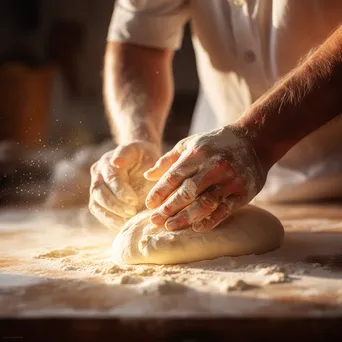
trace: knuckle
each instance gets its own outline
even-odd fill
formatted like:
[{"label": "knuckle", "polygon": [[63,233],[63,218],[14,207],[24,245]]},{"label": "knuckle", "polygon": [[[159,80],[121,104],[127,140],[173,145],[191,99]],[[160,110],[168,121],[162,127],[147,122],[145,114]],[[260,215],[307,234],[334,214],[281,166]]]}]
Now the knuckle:
[{"label": "knuckle", "polygon": [[192,149],[193,153],[197,153],[201,154],[210,155],[213,153],[214,147],[212,143],[211,144],[207,137],[203,136],[199,136],[194,143]]},{"label": "knuckle", "polygon": [[202,154],[204,151],[204,149],[202,145],[198,142],[196,142],[193,147],[192,149],[192,153],[195,155]]},{"label": "knuckle", "polygon": [[176,206],[182,205],[188,202],[189,198],[187,197],[190,197],[185,194],[180,190],[178,191],[177,191],[170,202],[170,205],[178,205]]},{"label": "knuckle", "polygon": [[199,203],[201,208],[206,209],[215,209],[218,205],[218,201],[212,197],[207,195],[204,195],[200,198]]},{"label": "knuckle", "polygon": [[173,202],[169,203],[168,203],[164,205],[160,208],[160,211],[163,216],[171,216],[173,213]]},{"label": "knuckle", "polygon": [[192,200],[196,198],[197,192],[197,185],[194,181],[190,179],[186,179],[183,183],[178,192],[181,197],[187,200]]},{"label": "knuckle", "polygon": [[220,216],[216,215],[216,216],[213,215],[208,218],[207,225],[207,229],[210,230],[212,229],[222,222],[225,218],[225,217]]},{"label": "knuckle", "polygon": [[163,198],[161,197],[163,197],[161,192],[160,189],[154,189],[156,190],[152,190],[150,196],[149,195],[149,200],[159,200]]},{"label": "knuckle", "polygon": [[191,138],[189,137],[187,137],[179,141],[171,151],[174,151],[180,153],[186,148],[186,146],[190,140]]},{"label": "knuckle", "polygon": [[187,200],[192,200],[194,197],[192,193],[188,188],[185,187],[183,188],[179,191],[179,194],[180,198]]},{"label": "knuckle", "polygon": [[230,214],[234,205],[234,201],[230,200],[231,199],[227,200],[227,199],[223,201],[221,205],[221,211],[222,215]]},{"label": "knuckle", "polygon": [[164,183],[169,186],[173,186],[176,182],[175,177],[172,175],[168,175],[166,178],[165,176]]},{"label": "knuckle", "polygon": [[174,186],[178,184],[180,179],[179,175],[175,172],[171,172],[165,177],[164,182],[165,184],[170,186]]},{"label": "knuckle", "polygon": [[105,180],[107,184],[114,183],[116,183],[118,179],[118,175],[114,172],[113,172],[108,175],[107,176]]},{"label": "knuckle", "polygon": [[185,210],[185,211],[179,214],[177,218],[180,223],[184,226],[191,224],[193,220],[191,216],[187,210]]}]

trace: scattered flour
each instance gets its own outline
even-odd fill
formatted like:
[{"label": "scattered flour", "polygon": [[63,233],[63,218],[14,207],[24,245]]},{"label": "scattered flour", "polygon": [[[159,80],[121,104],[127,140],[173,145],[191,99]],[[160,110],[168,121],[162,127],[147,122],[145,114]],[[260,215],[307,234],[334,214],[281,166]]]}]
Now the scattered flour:
[{"label": "scattered flour", "polygon": [[316,263],[304,262],[311,256],[333,254],[340,252],[340,243],[336,234],[322,232],[313,235],[289,232],[281,249],[264,255],[253,255],[234,258],[226,257],[180,265],[165,266],[143,265],[130,266],[114,264],[111,258],[111,240],[107,231],[83,229],[58,222],[54,224],[53,219],[47,215],[37,219],[28,217],[20,223],[16,220],[13,231],[8,229],[6,221],[0,220],[0,306],[2,315],[30,315],[46,312],[52,315],[56,312],[61,313],[83,314],[140,315],[173,315],[177,316],[230,314],[237,315],[261,313],[284,315],[285,312],[303,314],[301,310],[293,310],[291,302],[295,301],[297,306],[305,305],[306,313],[310,311],[310,301],[316,303],[314,308],[317,313],[317,303],[325,299],[321,309],[325,312],[332,310],[342,312],[342,277],[340,273],[331,271]]},{"label": "scattered flour", "polygon": [[241,279],[238,280],[231,284],[222,284],[222,286],[221,288],[223,292],[240,291],[244,291],[256,288],[257,286],[246,282]]},{"label": "scattered flour", "polygon": [[143,278],[134,276],[127,275],[123,275],[125,276],[120,277],[118,283],[124,285],[132,285],[139,284],[143,282],[144,282]]},{"label": "scattered flour", "polygon": [[265,285],[273,284],[277,284],[291,282],[292,280],[290,276],[289,277],[289,273],[284,266],[273,265],[273,266],[261,268],[257,273],[263,276],[267,276],[263,283]]},{"label": "scattered flour", "polygon": [[64,248],[52,250],[45,253],[40,254],[36,256],[36,258],[41,259],[58,259],[64,257],[71,256],[69,255],[74,255],[78,253],[78,250],[75,248],[70,246]]},{"label": "scattered flour", "polygon": [[266,285],[271,284],[277,284],[289,282],[291,281],[291,279],[286,273],[282,272],[276,272],[272,274],[271,275],[271,276],[264,281],[265,286]]},{"label": "scattered flour", "polygon": [[139,291],[143,294],[166,295],[170,295],[176,293],[182,293],[187,291],[187,287],[181,284],[167,280],[158,278],[152,278],[147,280],[139,285]]}]

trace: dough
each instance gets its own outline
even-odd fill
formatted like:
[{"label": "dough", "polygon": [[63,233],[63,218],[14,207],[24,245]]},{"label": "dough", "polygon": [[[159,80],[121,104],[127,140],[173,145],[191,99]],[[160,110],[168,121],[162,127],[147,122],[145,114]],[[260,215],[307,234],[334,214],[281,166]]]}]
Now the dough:
[{"label": "dough", "polygon": [[185,263],[225,256],[238,256],[250,254],[262,254],[278,248],[282,243],[284,236],[283,226],[277,218],[265,210],[252,206],[248,206],[239,210],[214,229],[205,233],[194,232],[191,228],[172,232],[167,231],[164,227],[157,227],[149,222],[150,210],[145,210],[129,220],[115,238],[112,247],[114,260],[119,263],[130,264],[172,264]]}]

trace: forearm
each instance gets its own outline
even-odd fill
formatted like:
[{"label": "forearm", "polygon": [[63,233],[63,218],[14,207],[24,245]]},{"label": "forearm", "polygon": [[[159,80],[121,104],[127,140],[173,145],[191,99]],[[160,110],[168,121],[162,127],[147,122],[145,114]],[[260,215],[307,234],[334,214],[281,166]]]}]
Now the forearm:
[{"label": "forearm", "polygon": [[173,52],[137,46],[131,44],[110,42],[107,46],[105,58],[104,79],[104,100],[107,114],[112,132],[115,138],[118,143],[128,143],[135,140],[144,140],[160,145],[161,143],[164,126],[172,102],[173,96],[172,63]]},{"label": "forearm", "polygon": [[340,114],[342,110],[342,28],[340,27],[318,49],[299,66],[281,80],[266,94],[255,103],[242,118],[234,124],[242,128],[251,139],[256,151],[264,165],[271,166],[299,141],[307,135]]}]

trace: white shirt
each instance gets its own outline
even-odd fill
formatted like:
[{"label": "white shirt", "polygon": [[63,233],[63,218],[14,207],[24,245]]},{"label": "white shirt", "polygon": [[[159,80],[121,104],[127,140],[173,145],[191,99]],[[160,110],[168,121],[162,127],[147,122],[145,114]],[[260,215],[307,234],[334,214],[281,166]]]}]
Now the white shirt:
[{"label": "white shirt", "polygon": [[[341,22],[342,14],[342,1],[336,0],[155,0],[118,0],[114,11],[107,38],[110,41],[125,41],[158,48],[177,49],[181,46],[183,28],[186,22],[190,21],[199,77],[203,91],[208,102],[206,110],[201,110],[200,102],[193,127],[202,131],[209,128],[203,124],[211,108],[215,116],[217,127],[234,122],[253,102],[275,83],[278,79],[296,66],[299,60],[313,48],[324,41]],[[307,186],[307,180],[337,177],[339,181],[326,190],[328,186],[321,186],[315,190],[310,185],[309,192],[315,191],[314,195],[307,195],[305,188],[297,197],[297,199],[330,196],[334,197],[342,194],[342,160],[336,164],[336,156],[342,159],[342,120],[327,125],[303,140],[282,159],[270,173],[265,193],[278,193],[282,187],[281,199],[296,199],[291,184],[298,190],[301,183]],[[334,160],[332,167],[327,159]]]}]

